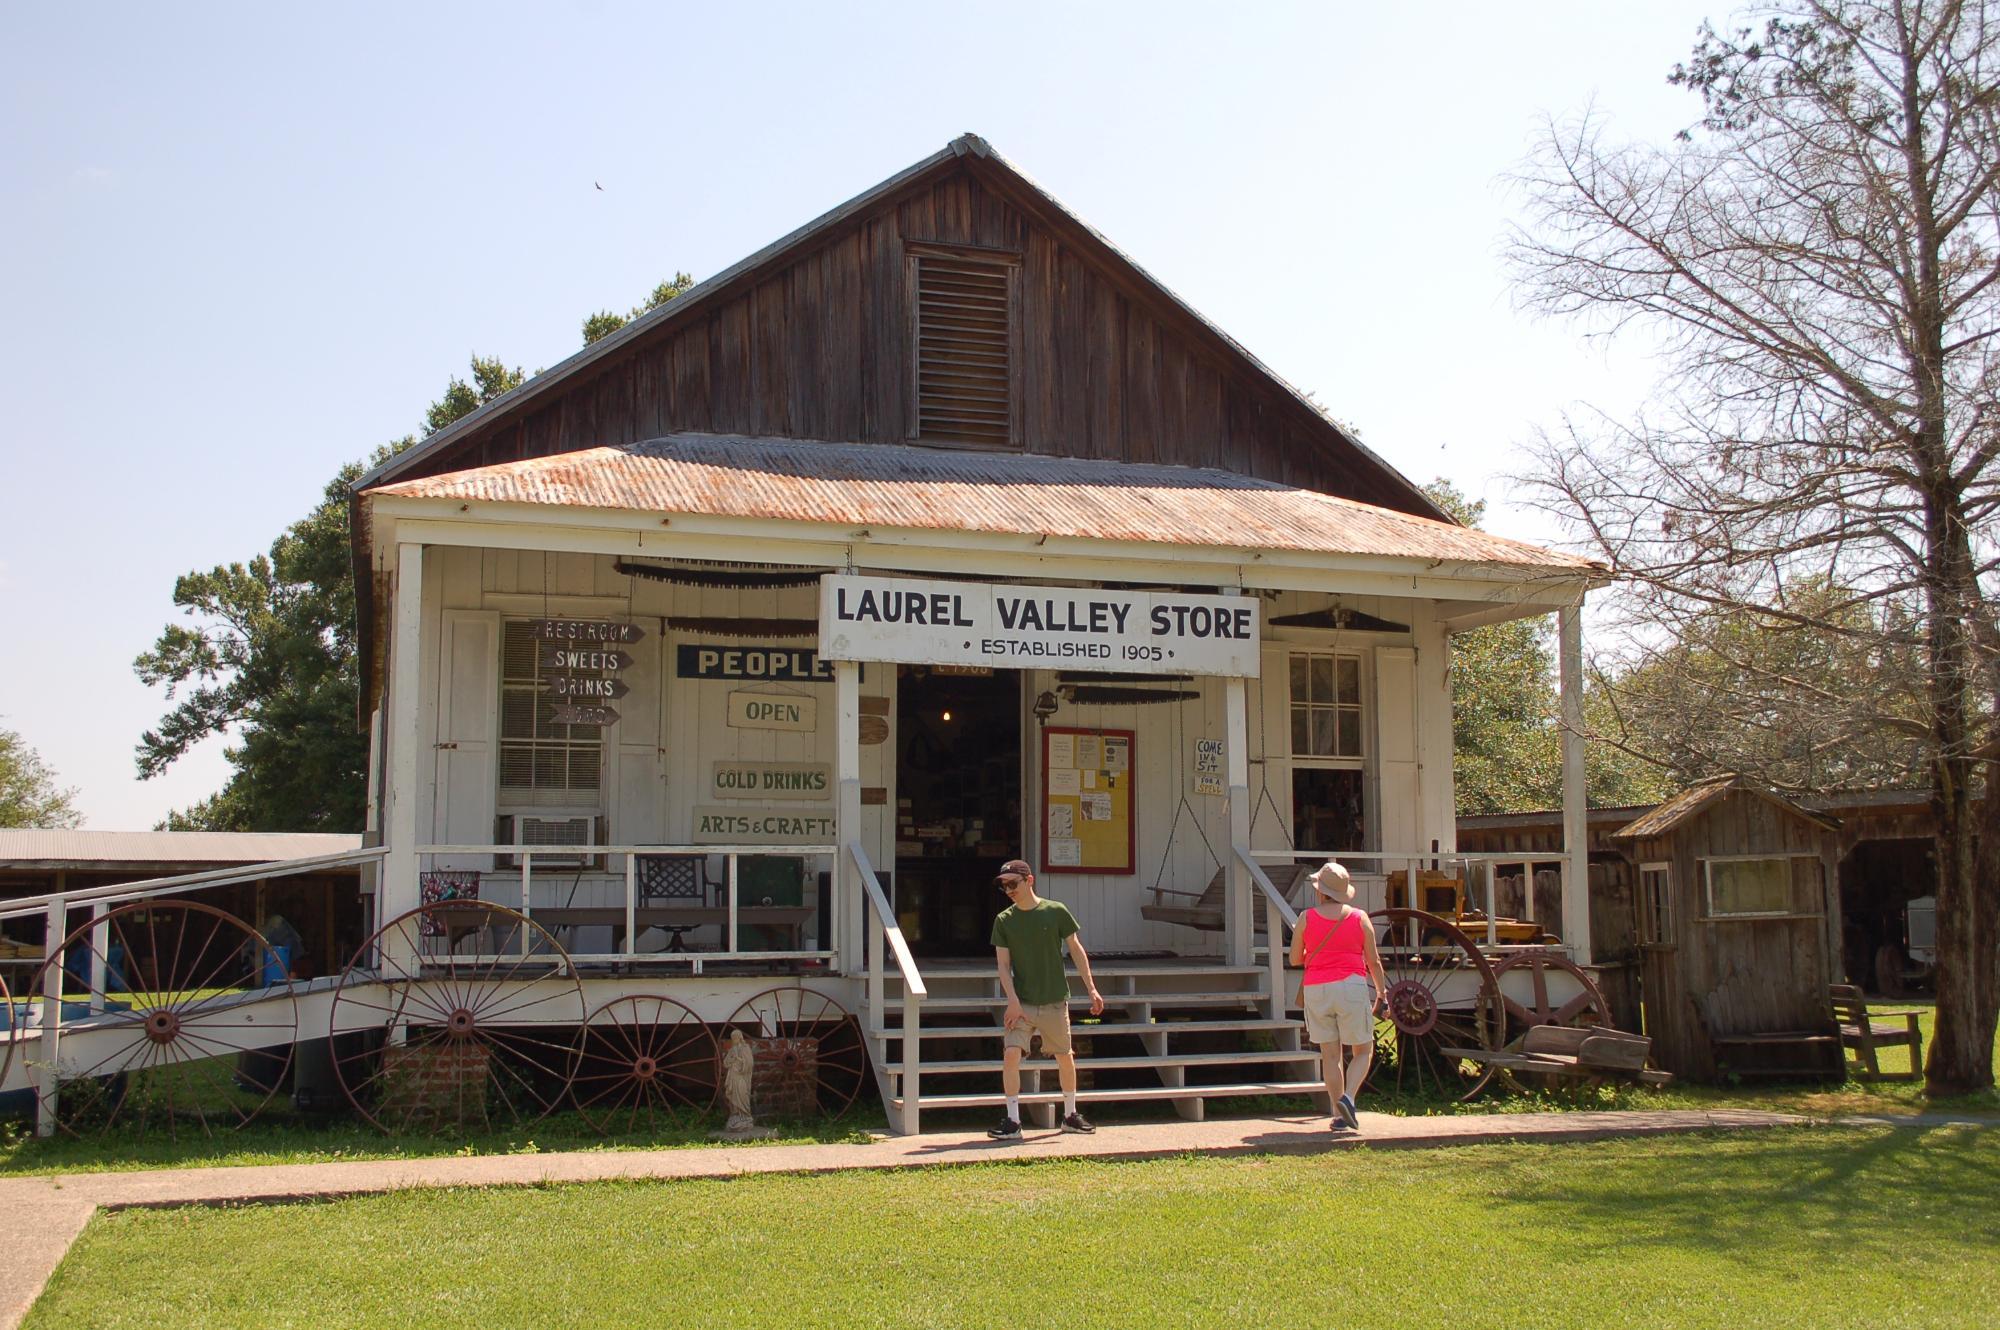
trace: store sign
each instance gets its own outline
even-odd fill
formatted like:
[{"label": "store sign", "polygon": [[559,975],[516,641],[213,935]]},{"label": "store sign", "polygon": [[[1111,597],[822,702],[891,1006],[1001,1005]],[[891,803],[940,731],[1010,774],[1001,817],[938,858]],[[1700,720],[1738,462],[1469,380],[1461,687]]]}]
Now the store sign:
[{"label": "store sign", "polygon": [[926,664],[1254,677],[1259,673],[1260,602],[1256,597],[1166,592],[1128,592],[829,574],[821,578],[819,655],[824,659],[876,660]]},{"label": "store sign", "polygon": [[580,647],[557,643],[544,643],[538,650],[538,661],[541,669],[571,672],[619,672],[635,664],[635,658],[619,650],[594,647]]},{"label": "store sign", "polygon": [[676,652],[676,673],[683,679],[745,679],[808,682],[831,682],[833,678],[832,664],[810,649],[782,647],[753,647],[706,644],[683,644]]},{"label": "store sign", "polygon": [[633,624],[586,620],[536,619],[531,621],[532,636],[537,640],[583,643],[634,643],[644,638],[644,630]]},{"label": "store sign", "polygon": [[619,722],[620,714],[612,708],[598,705],[558,703],[553,706],[552,723],[563,725],[608,726]]},{"label": "store sign", "polygon": [[549,676],[546,680],[549,692],[559,698],[577,700],[608,701],[620,699],[631,691],[629,686],[615,678],[558,674]]},{"label": "store sign", "polygon": [[731,692],[728,697],[726,719],[729,726],[739,728],[796,732],[811,732],[817,729],[816,702],[814,698],[782,694]]},{"label": "store sign", "polygon": [[726,799],[827,800],[833,795],[832,765],[824,763],[792,762],[716,761],[711,768],[710,798]]},{"label": "store sign", "polygon": [[810,809],[698,806],[694,810],[694,842],[704,844],[834,844],[836,836],[836,819],[833,811],[819,812]]}]

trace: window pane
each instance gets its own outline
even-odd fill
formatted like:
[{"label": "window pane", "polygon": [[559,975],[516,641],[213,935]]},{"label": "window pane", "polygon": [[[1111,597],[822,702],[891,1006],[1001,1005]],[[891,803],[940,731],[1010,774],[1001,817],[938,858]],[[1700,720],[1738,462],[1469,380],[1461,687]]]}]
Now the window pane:
[{"label": "window pane", "polygon": [[1338,713],[1338,743],[1337,754],[1341,756],[1359,756],[1361,752],[1360,727],[1360,714],[1358,710],[1342,708]]},{"label": "window pane", "polygon": [[1305,707],[1293,707],[1291,714],[1292,723],[1291,746],[1292,753],[1301,755],[1310,754],[1310,710]]},{"label": "window pane", "polygon": [[1311,656],[1311,700],[1317,703],[1332,701],[1334,697],[1333,688],[1333,658],[1325,656]]},{"label": "window pane", "polygon": [[1713,907],[1716,914],[1771,913],[1789,912],[1790,906],[1790,868],[1787,860],[1772,860],[1712,863]]},{"label": "window pane", "polygon": [[1338,659],[1338,694],[1336,699],[1340,702],[1354,704],[1360,702],[1359,662],[1356,658],[1344,657]]},{"label": "window pane", "polygon": [[507,738],[530,738],[533,734],[535,707],[535,695],[531,692],[519,689],[507,689],[502,692],[501,707],[501,736]]},{"label": "window pane", "polygon": [[1335,753],[1334,740],[1334,714],[1331,709],[1317,708],[1312,711],[1312,754],[1322,756],[1330,756]]},{"label": "window pane", "polygon": [[1307,657],[1301,654],[1294,654],[1289,657],[1290,691],[1291,699],[1296,703],[1302,703],[1308,700],[1308,690],[1307,686],[1308,670]]}]

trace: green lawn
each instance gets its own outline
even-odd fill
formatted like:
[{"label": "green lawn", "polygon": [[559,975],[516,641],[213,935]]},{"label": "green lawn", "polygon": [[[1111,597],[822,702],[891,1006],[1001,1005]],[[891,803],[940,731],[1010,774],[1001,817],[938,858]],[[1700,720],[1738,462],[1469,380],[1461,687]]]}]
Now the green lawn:
[{"label": "green lawn", "polygon": [[317,1205],[113,1213],[93,1221],[26,1322],[36,1328],[367,1326],[1199,1326],[1224,1325],[1603,1327],[1609,1325],[1828,1328],[2000,1325],[1991,1276],[2000,1233],[2000,1134],[1981,1128],[1902,1131],[1799,1128],[1747,1135],[1313,1156],[1023,1164],[871,1174],[404,1193]]}]

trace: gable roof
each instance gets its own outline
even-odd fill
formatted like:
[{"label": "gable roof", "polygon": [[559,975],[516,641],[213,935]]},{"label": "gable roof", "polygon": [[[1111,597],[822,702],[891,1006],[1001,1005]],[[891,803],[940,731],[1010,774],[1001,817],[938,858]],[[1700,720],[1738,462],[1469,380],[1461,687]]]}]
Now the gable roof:
[{"label": "gable roof", "polygon": [[1635,840],[1660,836],[1693,819],[1730,792],[1739,790],[1759,798],[1800,819],[1830,830],[1838,829],[1839,821],[1821,813],[1815,813],[1785,798],[1769,788],[1740,775],[1722,775],[1693,785],[1612,834],[1615,840]]},{"label": "gable roof", "polygon": [[1223,353],[1272,386],[1314,422],[1328,448],[1340,451],[1409,504],[1406,510],[1444,521],[1453,520],[1401,473],[1327,417],[1321,409],[992,148],[981,138],[968,132],[934,153],[620,328],[372,469],[352,486],[356,492],[393,482],[458,442],[515,413],[660,330],[703,315],[714,304],[769,269],[776,269],[841,231],[844,225],[967,158],[983,165],[982,177],[1034,210],[1054,216],[1099,252],[1098,257],[1185,318]]},{"label": "gable roof", "polygon": [[1567,577],[1602,575],[1603,565],[1478,530],[1218,469],[991,452],[686,433],[629,445],[594,448],[388,483],[369,490],[366,497],[429,498],[827,523],[853,526],[1014,534],[1027,530],[1065,538],[1147,542],[1165,545],[1239,547],[1492,565],[1511,571]]}]

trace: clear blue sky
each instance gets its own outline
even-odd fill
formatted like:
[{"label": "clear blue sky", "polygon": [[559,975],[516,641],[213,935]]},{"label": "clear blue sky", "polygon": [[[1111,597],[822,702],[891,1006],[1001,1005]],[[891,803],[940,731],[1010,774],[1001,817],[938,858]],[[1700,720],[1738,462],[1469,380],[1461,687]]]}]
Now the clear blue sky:
[{"label": "clear blue sky", "polygon": [[1548,533],[1505,502],[1511,448],[1580,400],[1627,406],[1649,380],[1644,357],[1514,313],[1497,252],[1514,203],[1499,178],[1522,158],[1537,116],[1597,104],[1625,134],[1664,139],[1697,111],[1663,79],[1714,4],[1565,0],[1526,6],[1456,4],[875,6],[797,5],[10,5],[0,10],[0,399],[0,725],[19,731],[78,793],[90,827],[136,829],[217,789],[227,774],[217,744],[152,783],[136,781],[131,748],[169,704],[129,669],[168,618],[177,574],[251,556],[310,507],[337,467],[406,432],[474,351],[534,370],[574,351],[587,312],[630,306],[677,268],[703,278],[967,131],[976,132],[1419,482],[1442,474],[1495,505],[1488,526],[1533,539]]}]

